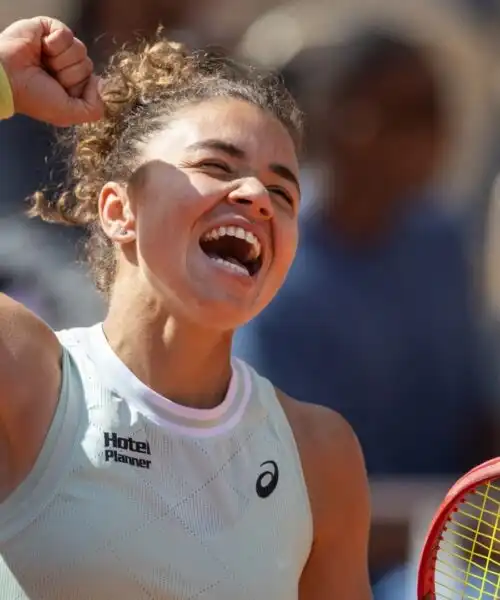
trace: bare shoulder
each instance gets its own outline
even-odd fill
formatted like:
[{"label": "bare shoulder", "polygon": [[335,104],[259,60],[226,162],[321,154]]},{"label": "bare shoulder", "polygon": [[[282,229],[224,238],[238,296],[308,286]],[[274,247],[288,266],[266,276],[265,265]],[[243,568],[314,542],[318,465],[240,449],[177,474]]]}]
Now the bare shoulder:
[{"label": "bare shoulder", "polygon": [[338,526],[338,521],[353,511],[365,520],[369,520],[369,490],[363,453],[357,437],[349,423],[338,413],[326,407],[300,402],[277,390],[277,394],[291,426],[298,447],[315,523],[315,535],[334,529],[339,532],[343,529]]},{"label": "bare shoulder", "polygon": [[23,306],[0,293],[0,451],[4,459],[0,465],[0,502],[9,485],[21,478],[30,467],[37,455],[50,423],[58,399],[61,376],[60,358],[61,348],[56,336],[46,324]]},{"label": "bare shoulder", "polygon": [[[15,385],[21,392],[28,387],[29,381],[24,380],[19,376],[28,373],[34,378],[41,370],[46,377],[51,374],[43,371],[48,367],[52,370],[57,372],[60,356],[60,345],[53,331],[39,318],[21,304],[0,293],[0,375],[2,384]],[[2,390],[6,389],[2,385]]]},{"label": "bare shoulder", "polygon": [[363,461],[361,449],[356,435],[349,423],[338,413],[328,408],[322,406],[300,402],[278,390],[277,393],[291,426],[299,448],[299,452],[307,459],[319,459],[328,457],[331,464],[337,469],[343,469],[346,461]]}]

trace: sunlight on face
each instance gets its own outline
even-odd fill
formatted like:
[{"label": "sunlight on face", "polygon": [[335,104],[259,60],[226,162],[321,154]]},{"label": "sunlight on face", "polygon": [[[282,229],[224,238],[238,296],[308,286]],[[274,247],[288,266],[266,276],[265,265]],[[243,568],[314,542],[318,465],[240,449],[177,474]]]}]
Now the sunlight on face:
[{"label": "sunlight on face", "polygon": [[131,187],[132,206],[136,216],[137,262],[141,277],[164,301],[169,310],[187,319],[222,329],[232,329],[251,319],[267,305],[282,284],[295,254],[297,243],[297,221],[299,208],[298,163],[292,139],[281,123],[257,107],[239,100],[218,99],[185,108],[167,121],[165,127],[144,145],[141,185]]}]

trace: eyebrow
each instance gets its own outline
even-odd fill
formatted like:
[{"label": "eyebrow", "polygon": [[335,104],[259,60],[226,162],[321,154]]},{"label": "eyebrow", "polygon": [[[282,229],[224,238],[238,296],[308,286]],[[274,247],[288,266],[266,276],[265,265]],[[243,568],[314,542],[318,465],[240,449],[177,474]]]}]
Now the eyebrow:
[{"label": "eyebrow", "polygon": [[[189,151],[206,150],[214,150],[222,152],[232,157],[240,160],[246,158],[246,153],[240,148],[231,143],[216,139],[208,139],[190,145],[187,149]],[[270,171],[282,178],[287,180],[297,187],[300,194],[300,185],[298,179],[289,168],[281,164],[275,163],[271,163],[268,167]]]}]

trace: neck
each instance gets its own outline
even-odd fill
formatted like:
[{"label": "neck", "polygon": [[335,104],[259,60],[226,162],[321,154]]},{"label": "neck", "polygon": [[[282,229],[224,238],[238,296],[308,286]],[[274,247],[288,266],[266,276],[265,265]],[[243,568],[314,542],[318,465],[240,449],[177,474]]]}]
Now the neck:
[{"label": "neck", "polygon": [[130,297],[130,287],[127,294],[119,294],[119,290],[115,290],[104,326],[104,332],[112,349],[127,367],[146,385],[166,398],[188,407],[204,409],[213,408],[222,402],[226,394],[231,377],[231,350],[232,332],[222,332],[183,321],[166,312],[157,302],[148,301],[138,296]]}]

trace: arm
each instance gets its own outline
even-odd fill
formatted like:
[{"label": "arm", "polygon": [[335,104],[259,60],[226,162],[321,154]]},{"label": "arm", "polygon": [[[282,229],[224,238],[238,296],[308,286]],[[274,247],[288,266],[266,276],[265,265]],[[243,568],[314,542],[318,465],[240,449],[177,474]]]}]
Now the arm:
[{"label": "arm", "polygon": [[[57,338],[47,325],[21,305],[4,295],[0,295],[0,501],[1,503],[26,476],[36,460],[51,422],[57,402],[61,376],[60,367],[61,350]],[[0,33],[0,118],[8,118],[15,112],[56,125],[70,125],[100,118],[103,108],[97,92],[97,81],[92,75],[92,64],[88,58],[86,48],[63,23],[45,17],[18,21]]]},{"label": "arm", "polygon": [[49,327],[21,305],[2,294],[0,298],[0,503],[23,480],[35,462],[50,424],[57,403],[60,380],[60,347],[56,337]]},{"label": "arm", "polygon": [[363,456],[358,441],[351,428],[342,417],[330,410],[319,406],[304,405],[298,410],[303,415],[292,417],[291,423],[299,423],[294,428],[303,464],[313,514],[314,532],[313,548],[300,582],[300,600],[371,600],[368,567],[368,546],[370,522],[370,510],[369,489]]},{"label": "arm", "polygon": [[87,54],[86,46],[73,35],[72,31],[61,22],[47,17],[36,18],[17,21],[0,33],[0,119],[10,118],[15,112],[56,126],[65,127],[99,119],[103,113],[103,105],[98,92],[98,78],[92,74],[93,65]]}]

